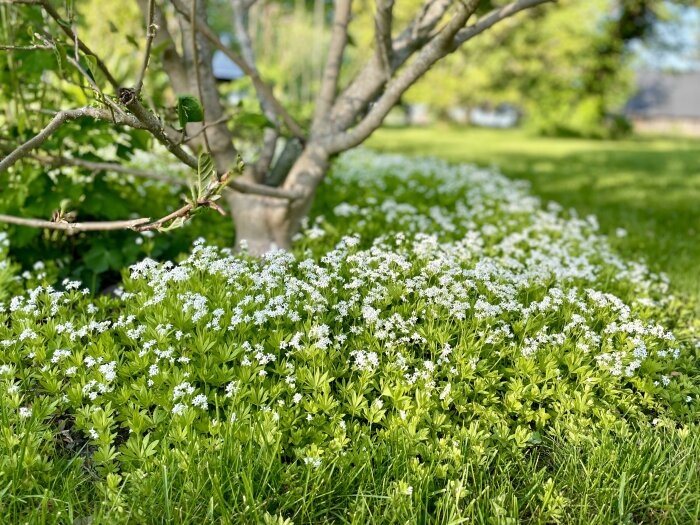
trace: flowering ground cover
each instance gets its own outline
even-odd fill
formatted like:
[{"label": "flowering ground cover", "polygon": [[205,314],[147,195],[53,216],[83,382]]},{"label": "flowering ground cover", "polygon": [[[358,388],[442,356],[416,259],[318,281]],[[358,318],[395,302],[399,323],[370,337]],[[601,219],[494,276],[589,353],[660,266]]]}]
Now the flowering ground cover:
[{"label": "flowering ground cover", "polygon": [[176,262],[143,261],[131,267],[113,296],[94,296],[78,282],[37,285],[38,275],[28,276],[29,289],[5,298],[0,309],[0,512],[5,522],[90,523],[170,522],[193,523],[528,523],[693,522],[700,518],[700,474],[694,455],[700,451],[697,429],[699,340],[689,307],[668,294],[668,278],[617,254],[598,231],[597,220],[534,198],[527,183],[513,181],[492,170],[357,150],[340,156],[292,253],[276,252],[258,260],[197,241],[188,257]]},{"label": "flowering ground cover", "polygon": [[614,141],[536,136],[519,129],[505,130],[447,127],[413,128],[381,129],[370,141],[372,148],[410,155],[434,155],[452,162],[473,163],[484,166],[495,164],[509,177],[531,181],[533,193],[546,200],[553,200],[567,208],[574,207],[582,214],[595,214],[600,222],[601,232],[609,235],[612,246],[628,257],[645,260],[652,269],[666,272],[670,275],[672,294],[690,296],[700,305],[700,273],[697,269],[697,262],[700,257],[700,139],[690,137],[672,137],[634,136]]}]

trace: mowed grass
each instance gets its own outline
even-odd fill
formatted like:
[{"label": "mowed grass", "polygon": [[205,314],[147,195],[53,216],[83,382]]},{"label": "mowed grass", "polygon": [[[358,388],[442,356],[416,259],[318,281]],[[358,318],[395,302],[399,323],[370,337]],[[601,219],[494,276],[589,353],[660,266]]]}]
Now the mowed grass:
[{"label": "mowed grass", "polygon": [[[687,296],[696,302],[700,297],[700,139],[668,137],[637,137],[616,141],[536,137],[519,130],[493,130],[442,126],[425,128],[382,129],[368,142],[371,148],[411,155],[428,155],[440,157],[453,162],[467,162],[485,166],[496,165],[509,177],[530,180],[535,193],[545,200],[553,200],[567,208],[574,207],[580,215],[594,214],[598,217],[602,232],[609,233],[620,252],[634,259],[644,259],[654,271],[664,271],[670,275],[674,293]],[[628,233],[625,237],[617,237],[616,230],[623,227]]]}]

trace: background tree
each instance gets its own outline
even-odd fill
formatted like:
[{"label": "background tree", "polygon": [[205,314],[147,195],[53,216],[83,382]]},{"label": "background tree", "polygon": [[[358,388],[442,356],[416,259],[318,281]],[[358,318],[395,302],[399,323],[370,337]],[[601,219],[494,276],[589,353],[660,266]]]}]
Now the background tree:
[{"label": "background tree", "polygon": [[426,103],[440,111],[459,105],[469,107],[507,103],[523,109],[526,125],[537,132],[548,135],[578,135],[598,137],[611,137],[626,131],[628,127],[619,116],[620,109],[632,94],[634,86],[634,52],[639,43],[658,40],[657,29],[667,22],[684,14],[687,10],[679,10],[679,6],[694,3],[651,0],[593,0],[585,2],[561,0],[557,9],[531,11],[517,22],[518,31],[512,21],[506,22],[468,47],[448,58],[429,73],[427,82],[420,82],[407,93],[408,101]]},{"label": "background tree", "polygon": [[[223,194],[233,215],[238,241],[246,241],[252,254],[260,254],[274,247],[290,248],[291,238],[308,212],[332,156],[362,143],[378,127],[403,94],[433,66],[468,41],[522,11],[534,8],[548,0],[519,0],[496,6],[477,0],[425,0],[404,23],[395,23],[393,0],[378,0],[373,15],[374,39],[366,61],[341,85],[352,16],[351,0],[337,0],[334,5],[329,43],[312,117],[300,122],[284,107],[273,87],[262,79],[249,31],[251,0],[232,0],[230,5],[237,46],[225,46],[207,20],[208,11],[204,1],[172,0],[161,5],[153,0],[138,0],[146,21],[144,52],[135,75],[116,73],[79,33],[79,3],[60,8],[49,0],[13,0],[3,7],[5,16],[22,21],[23,32],[12,31],[3,49],[8,58],[6,72],[15,87],[12,107],[3,124],[20,145],[3,145],[7,153],[0,162],[0,171],[16,176],[26,162],[91,166],[71,154],[94,128],[116,141],[124,134],[157,143],[196,174],[184,205],[154,221],[146,217],[95,223],[73,222],[69,209],[59,209],[50,220],[1,215],[0,220],[16,224],[72,232],[129,228],[137,231],[162,230],[179,226],[201,209],[212,208],[223,214],[218,198]],[[257,118],[246,112],[229,113],[211,68],[213,49],[221,51],[241,68],[254,88],[259,104]],[[233,143],[239,121],[260,125],[258,152],[244,163],[241,157],[242,145]],[[160,98],[144,90],[155,70],[162,68],[177,99],[175,108],[162,107]],[[67,106],[62,96],[46,95],[49,88],[75,92],[72,101],[84,96],[84,104]],[[40,82],[28,88],[24,74],[31,67],[35,78],[50,70],[53,82]],[[121,165],[92,162],[94,170],[128,171]],[[164,174],[127,168],[133,175],[163,179]],[[107,37],[119,49],[119,29]],[[17,60],[11,57],[14,52],[32,54]],[[32,57],[44,54],[40,67]]]}]

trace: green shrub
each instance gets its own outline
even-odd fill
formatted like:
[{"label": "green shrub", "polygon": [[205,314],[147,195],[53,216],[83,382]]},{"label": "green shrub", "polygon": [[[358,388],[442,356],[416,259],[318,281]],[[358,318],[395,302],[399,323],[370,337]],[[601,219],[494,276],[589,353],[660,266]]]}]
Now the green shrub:
[{"label": "green shrub", "polygon": [[[358,151],[341,156],[323,189],[326,196],[298,239],[294,253],[276,252],[259,261],[196,241],[190,255],[176,264],[146,259],[132,266],[115,297],[94,297],[78,282],[64,281],[59,290],[44,284],[8,300],[0,312],[0,381],[5,393],[0,400],[0,478],[12,488],[13,498],[0,503],[0,514],[23,517],[38,510],[27,502],[73,477],[93,476],[82,512],[109,515],[109,520],[158,521],[165,511],[180,522],[197,516],[246,522],[272,520],[276,514],[307,522],[362,519],[368,513],[387,522],[434,516],[447,520],[466,513],[468,487],[487,472],[527,458],[552,437],[582,444],[595,431],[623,438],[649,426],[673,432],[695,421],[698,390],[695,340],[677,320],[664,276],[652,274],[641,264],[623,260],[609,249],[592,216],[582,219],[551,204],[543,209],[525,185],[488,170]],[[544,479],[527,505],[532,520],[557,521],[565,513],[566,497]],[[380,499],[370,513],[363,497],[350,504],[347,496],[371,490]],[[506,493],[493,495],[492,512],[510,514]],[[172,490],[197,508],[169,507]],[[64,514],[79,511],[54,500]]]}]

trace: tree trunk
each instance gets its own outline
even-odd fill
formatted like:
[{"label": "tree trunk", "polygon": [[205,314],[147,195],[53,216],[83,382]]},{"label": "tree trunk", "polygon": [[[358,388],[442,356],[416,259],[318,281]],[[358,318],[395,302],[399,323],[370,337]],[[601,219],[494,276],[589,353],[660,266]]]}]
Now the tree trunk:
[{"label": "tree trunk", "polygon": [[247,250],[250,255],[259,256],[276,249],[290,250],[293,236],[298,233],[303,219],[309,213],[318,185],[322,180],[328,167],[328,156],[324,149],[312,144],[308,144],[289,172],[282,188],[296,192],[300,197],[292,201],[286,199],[232,191],[226,193],[236,231],[236,249],[240,250],[242,240],[247,246]]}]

